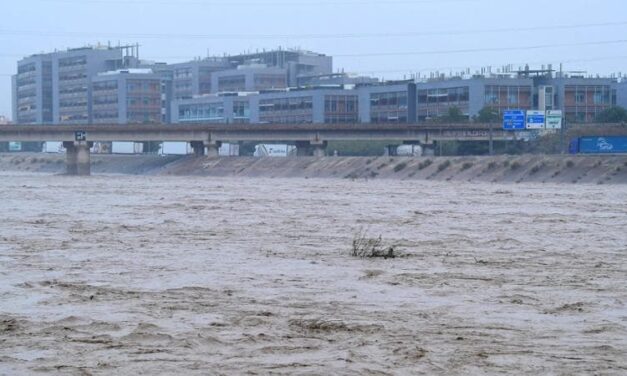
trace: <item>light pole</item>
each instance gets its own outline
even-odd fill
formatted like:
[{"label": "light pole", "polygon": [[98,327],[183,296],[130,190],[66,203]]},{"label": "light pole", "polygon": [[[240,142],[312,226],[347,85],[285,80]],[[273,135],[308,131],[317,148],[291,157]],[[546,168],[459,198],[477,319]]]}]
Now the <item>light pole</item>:
[{"label": "light pole", "polygon": [[491,157],[494,153],[493,144],[493,123],[494,122],[490,121],[489,126],[489,154]]},{"label": "light pole", "polygon": [[493,108],[490,110],[489,119],[489,154],[491,157],[494,153],[493,132],[493,123],[498,120],[499,115],[499,111]]}]

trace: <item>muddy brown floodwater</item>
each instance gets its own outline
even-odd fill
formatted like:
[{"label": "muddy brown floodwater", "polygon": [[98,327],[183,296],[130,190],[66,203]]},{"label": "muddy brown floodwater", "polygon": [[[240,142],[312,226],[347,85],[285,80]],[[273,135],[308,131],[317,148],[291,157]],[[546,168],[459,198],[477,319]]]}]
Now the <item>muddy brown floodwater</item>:
[{"label": "muddy brown floodwater", "polygon": [[[439,183],[414,181],[102,176],[81,178],[2,172],[0,182],[0,374],[15,375],[44,373],[77,375],[198,374],[292,374],[331,375],[436,374],[623,375],[627,374],[627,189],[623,186],[526,184]],[[361,229],[396,245],[403,257],[385,260],[359,259],[348,255],[352,237]]]}]

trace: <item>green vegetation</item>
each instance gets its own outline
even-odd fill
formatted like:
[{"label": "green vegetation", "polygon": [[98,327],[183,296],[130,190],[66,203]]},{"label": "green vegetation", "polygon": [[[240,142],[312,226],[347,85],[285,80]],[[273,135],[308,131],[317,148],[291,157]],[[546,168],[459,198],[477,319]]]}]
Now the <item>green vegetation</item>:
[{"label": "green vegetation", "polygon": [[596,120],[602,123],[621,123],[627,121],[627,110],[624,108],[619,106],[615,106],[605,110],[598,114]]},{"label": "green vegetation", "polygon": [[439,121],[446,123],[452,123],[467,122],[469,117],[465,115],[459,107],[453,106],[448,109],[447,115],[440,117]]},{"label": "green vegetation", "polygon": [[486,106],[479,111],[478,115],[475,119],[476,122],[481,123],[500,123],[500,114],[498,110],[492,107],[488,106]]}]

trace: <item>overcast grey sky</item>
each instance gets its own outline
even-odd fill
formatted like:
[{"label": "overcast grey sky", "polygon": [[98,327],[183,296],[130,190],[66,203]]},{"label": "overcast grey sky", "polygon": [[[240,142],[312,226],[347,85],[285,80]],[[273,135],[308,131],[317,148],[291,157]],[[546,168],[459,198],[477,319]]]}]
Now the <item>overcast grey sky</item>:
[{"label": "overcast grey sky", "polygon": [[565,62],[565,70],[581,70],[602,74],[627,71],[627,2],[623,0],[413,0],[373,1],[369,0],[208,0],[1,0],[0,18],[0,115],[11,115],[10,75],[15,73],[17,60],[30,54],[99,43],[140,43],[142,58],[171,62],[185,61],[197,56],[215,55],[278,47],[298,47],[337,56],[334,62],[335,69],[387,78],[401,78],[406,73],[459,70],[463,67],[499,66],[509,63],[517,65]]}]

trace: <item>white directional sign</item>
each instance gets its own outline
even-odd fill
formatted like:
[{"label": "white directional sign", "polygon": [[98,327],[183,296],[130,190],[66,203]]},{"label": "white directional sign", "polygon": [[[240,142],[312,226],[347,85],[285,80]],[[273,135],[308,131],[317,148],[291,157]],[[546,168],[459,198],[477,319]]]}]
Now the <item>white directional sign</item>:
[{"label": "white directional sign", "polygon": [[540,111],[528,110],[526,118],[526,129],[543,129],[545,126],[545,111]]},{"label": "white directional sign", "polygon": [[546,129],[561,129],[562,127],[563,118],[563,114],[561,110],[553,110],[551,111],[547,111],[546,114]]}]

